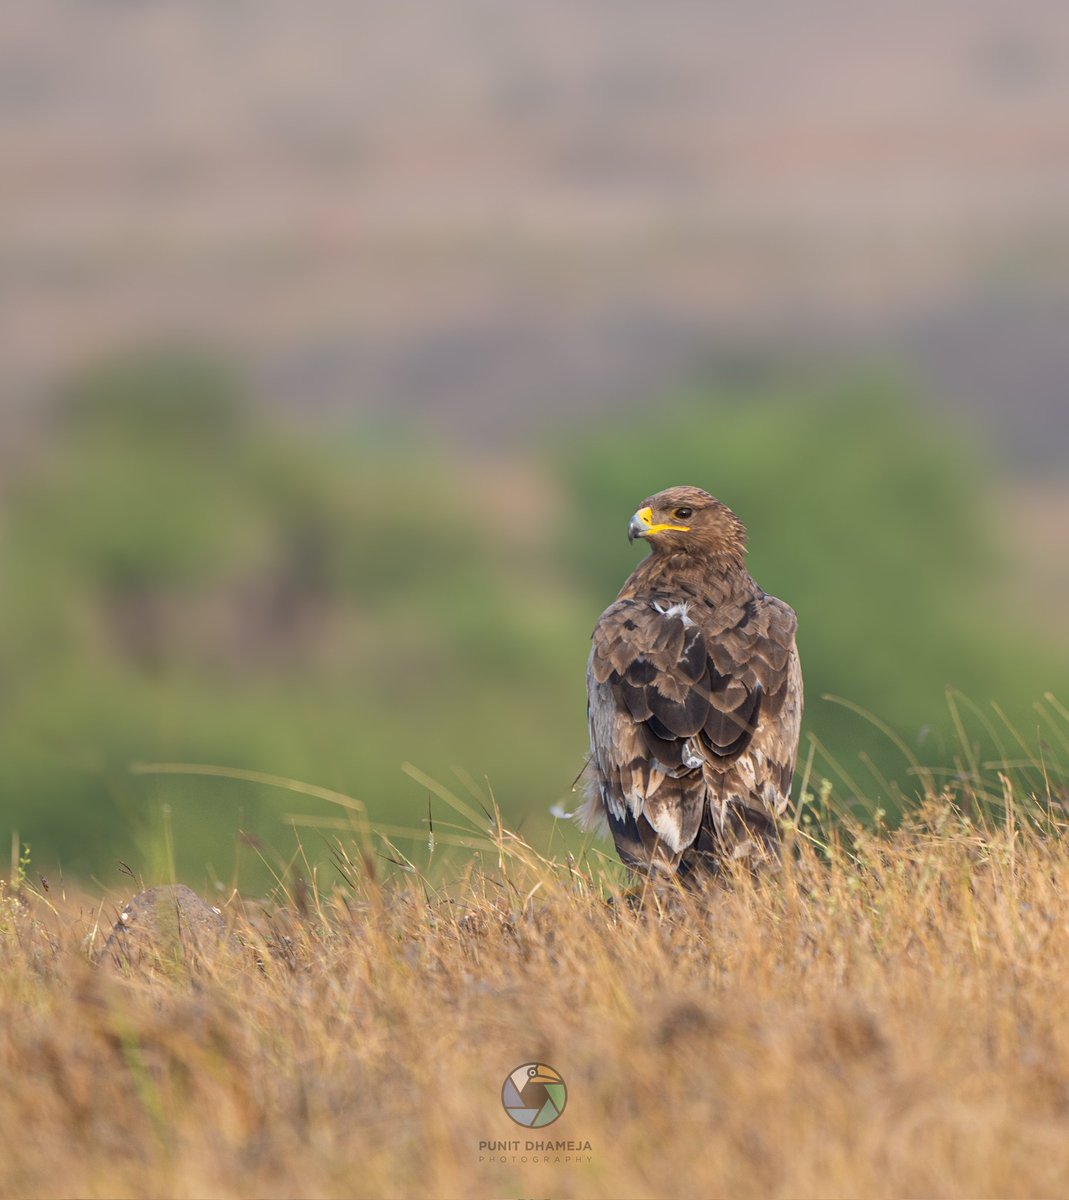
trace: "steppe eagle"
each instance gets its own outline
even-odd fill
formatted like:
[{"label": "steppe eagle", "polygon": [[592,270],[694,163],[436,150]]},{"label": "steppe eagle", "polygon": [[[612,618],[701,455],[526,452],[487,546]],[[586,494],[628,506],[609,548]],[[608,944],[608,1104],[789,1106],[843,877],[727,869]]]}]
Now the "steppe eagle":
[{"label": "steppe eagle", "polygon": [[796,614],[786,603],[763,592],[745,566],[746,530],[739,518],[723,503],[697,487],[679,485],[646,499],[631,519],[628,536],[645,540],[651,549],[596,624],[588,667],[590,750],[588,798],[582,813],[587,826],[606,819],[622,861],[639,872],[715,873],[725,858],[750,859],[755,865],[778,854],[777,821],[787,807],[797,753],[803,702],[802,674],[795,642]]}]

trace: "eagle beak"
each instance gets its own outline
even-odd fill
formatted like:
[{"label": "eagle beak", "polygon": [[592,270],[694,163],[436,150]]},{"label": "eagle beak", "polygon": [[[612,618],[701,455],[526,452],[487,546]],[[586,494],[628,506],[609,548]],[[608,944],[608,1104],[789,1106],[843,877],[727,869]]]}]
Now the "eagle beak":
[{"label": "eagle beak", "polygon": [[650,531],[652,527],[652,507],[646,507],[636,512],[631,518],[628,529],[628,542],[633,542],[636,537],[645,537]]},{"label": "eagle beak", "polygon": [[633,541],[637,537],[646,538],[652,535],[667,531],[690,532],[690,526],[681,524],[661,523],[653,524],[653,507],[647,506],[635,513],[630,522],[628,532],[629,541]]}]

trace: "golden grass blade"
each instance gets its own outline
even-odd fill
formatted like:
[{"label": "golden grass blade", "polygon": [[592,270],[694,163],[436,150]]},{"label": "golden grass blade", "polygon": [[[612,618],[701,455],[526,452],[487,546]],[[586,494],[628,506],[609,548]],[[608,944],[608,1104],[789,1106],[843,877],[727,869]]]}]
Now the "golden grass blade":
[{"label": "golden grass blade", "polygon": [[135,762],[130,764],[130,772],[140,775],[189,775],[235,779],[283,789],[322,799],[367,816],[366,807],[362,801],[335,790],[293,779],[253,770],[208,764],[180,763],[149,763]]}]

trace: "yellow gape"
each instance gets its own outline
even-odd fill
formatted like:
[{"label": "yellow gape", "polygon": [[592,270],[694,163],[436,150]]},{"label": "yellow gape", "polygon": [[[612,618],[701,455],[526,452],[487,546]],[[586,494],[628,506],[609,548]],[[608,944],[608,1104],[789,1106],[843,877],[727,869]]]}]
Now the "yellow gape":
[{"label": "yellow gape", "polygon": [[631,521],[630,528],[635,536],[645,537],[662,531],[673,531],[690,532],[690,526],[679,524],[661,523],[653,524],[653,509],[648,506],[635,513]]}]

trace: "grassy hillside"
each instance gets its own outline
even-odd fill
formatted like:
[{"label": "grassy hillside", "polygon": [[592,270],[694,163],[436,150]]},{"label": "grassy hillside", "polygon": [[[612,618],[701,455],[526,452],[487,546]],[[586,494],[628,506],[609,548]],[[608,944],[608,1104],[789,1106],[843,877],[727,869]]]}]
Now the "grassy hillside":
[{"label": "grassy hillside", "polygon": [[[6,1195],[341,1196],[1031,1196],[1060,1194],[1069,1168],[1065,1123],[1069,1070],[1063,988],[1069,957],[1064,901],[1069,875],[1065,819],[1069,715],[1053,705],[1044,707],[1056,748],[1033,773],[1004,764],[978,769],[951,792],[933,789],[896,831],[865,828],[813,798],[782,873],[758,883],[739,877],[703,895],[621,893],[619,870],[596,853],[541,853],[506,829],[451,812],[463,834],[438,825],[434,852],[422,848],[410,861],[381,837],[340,836],[334,854],[347,882],[336,887],[321,875],[263,905],[222,904],[240,944],[185,946],[172,930],[132,967],[116,968],[102,942],[121,905],[119,895],[46,893],[17,872],[0,901],[0,1066],[8,1083],[0,1100],[0,1192]],[[500,1104],[504,1078],[523,1062],[546,1062],[564,1076],[568,1101],[559,1121],[535,1131],[513,1124]],[[462,842],[444,875],[432,867],[451,837]]]}]

